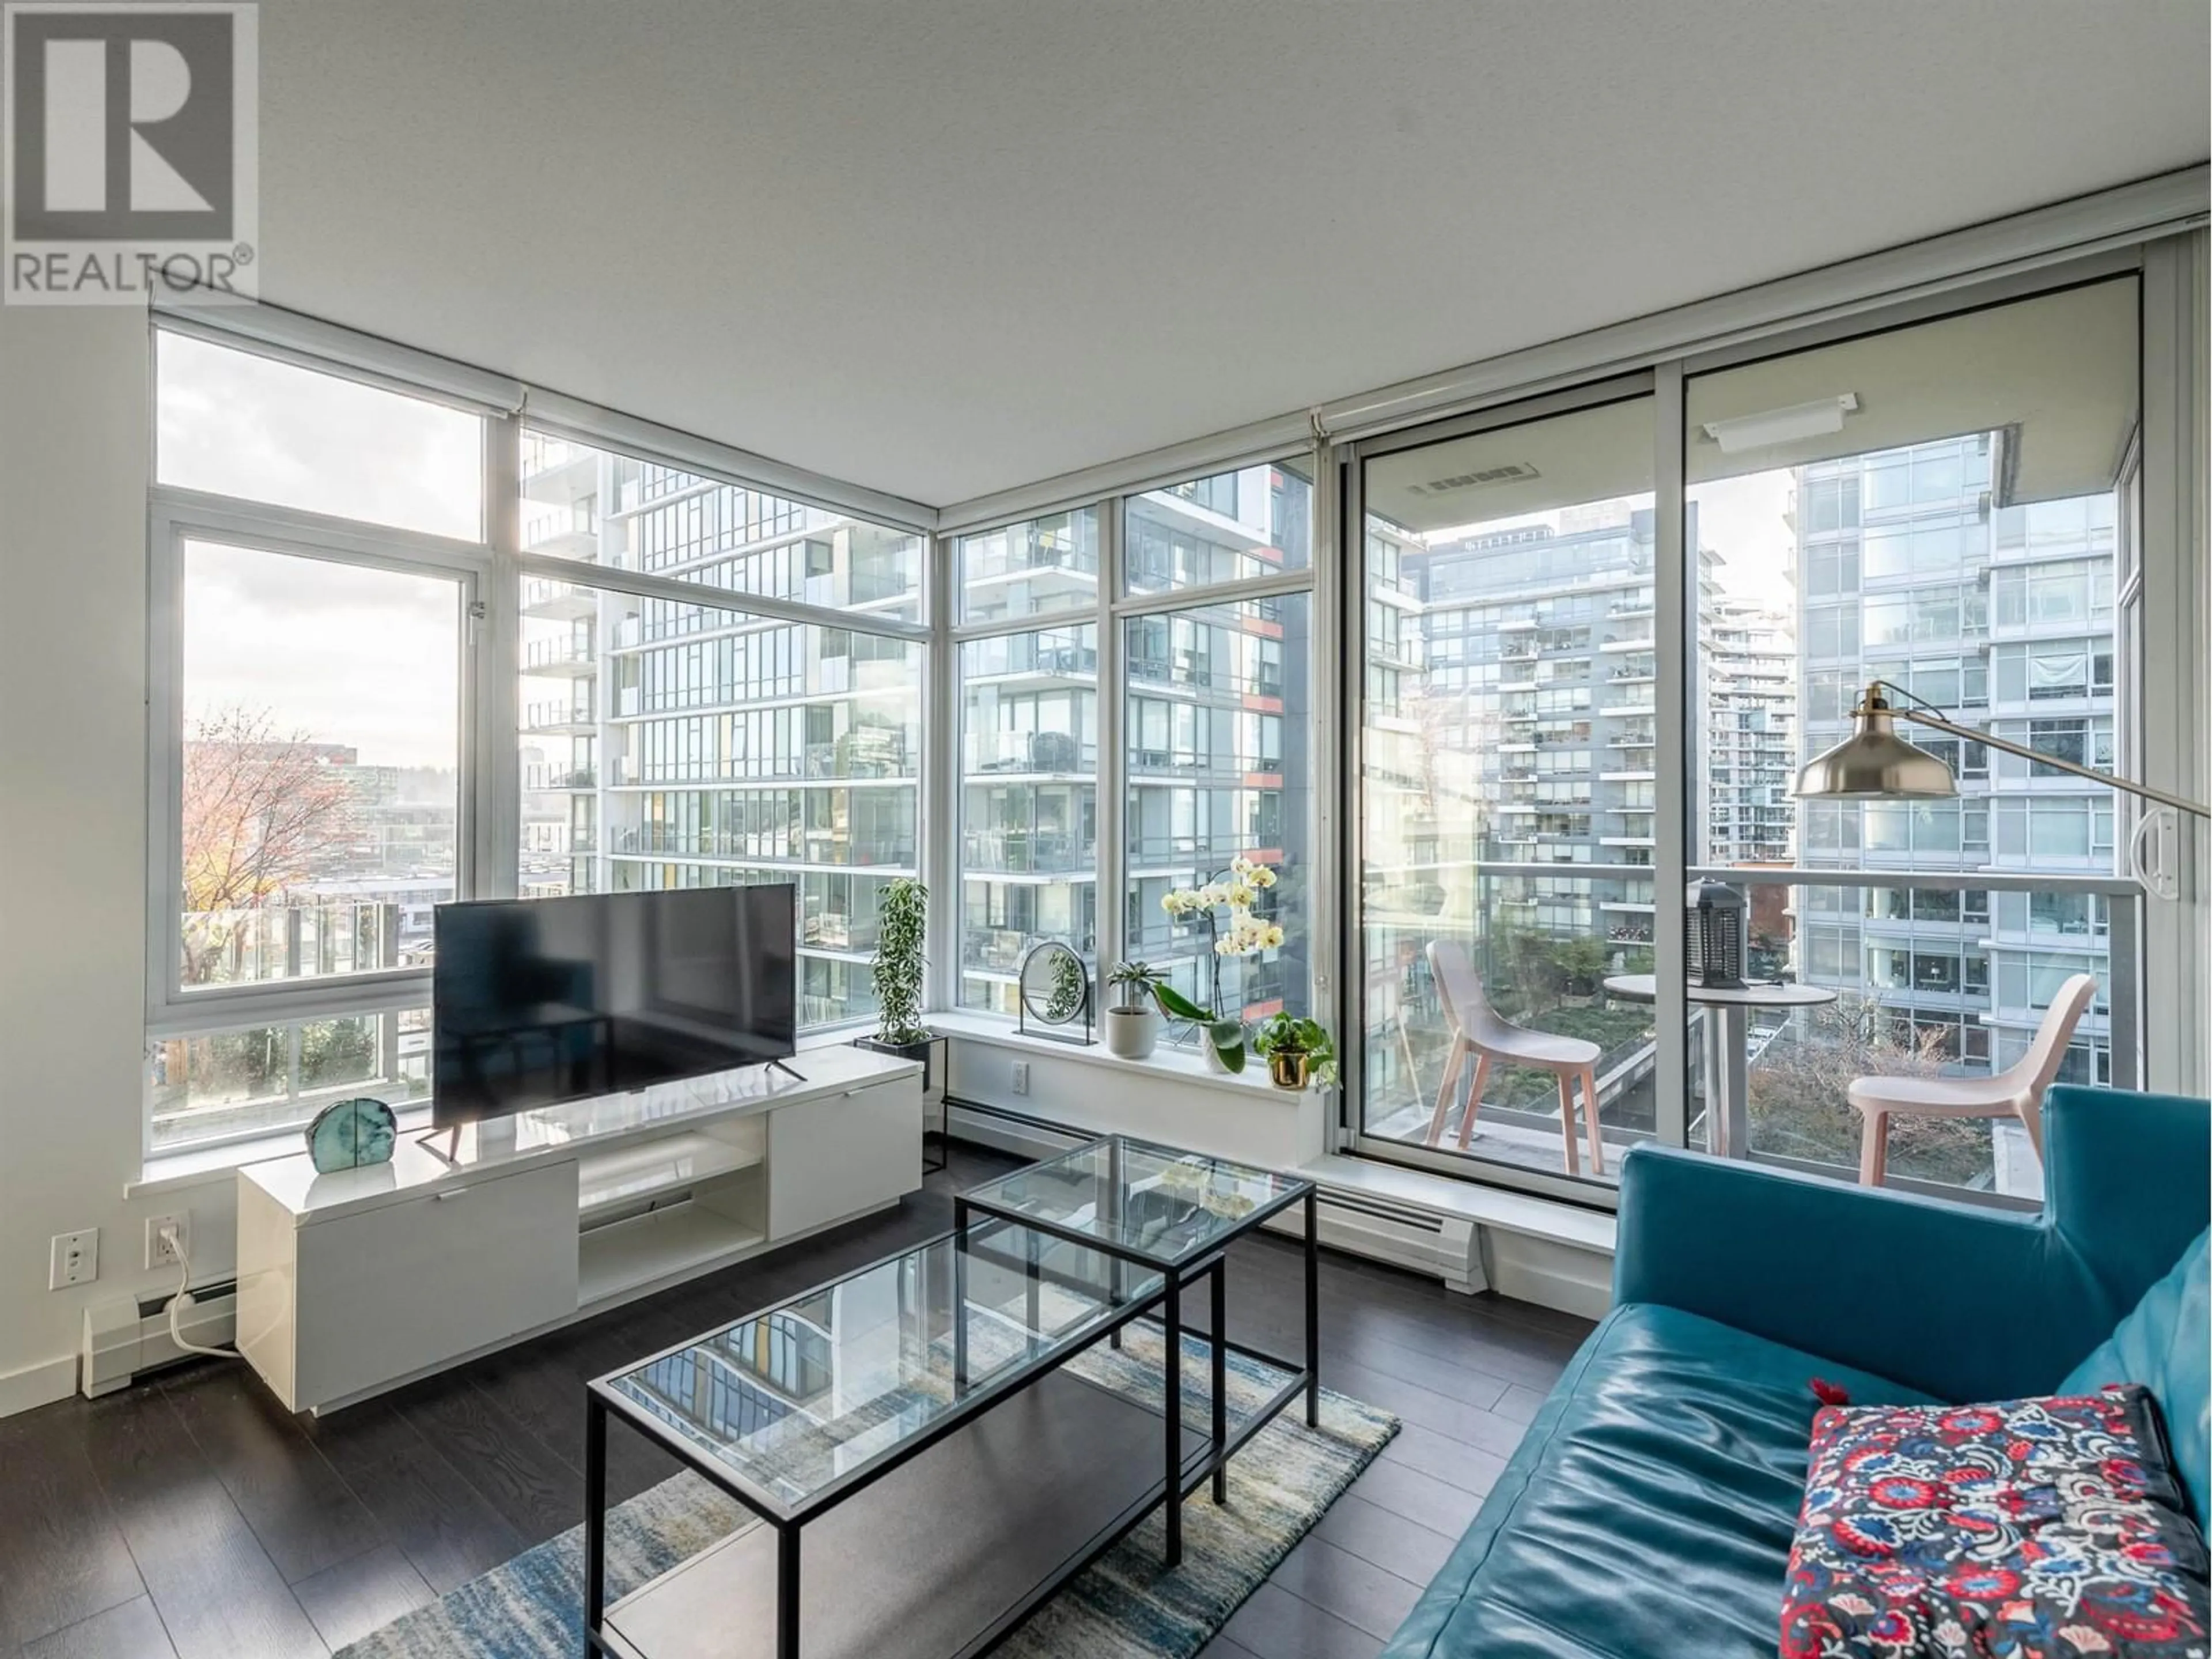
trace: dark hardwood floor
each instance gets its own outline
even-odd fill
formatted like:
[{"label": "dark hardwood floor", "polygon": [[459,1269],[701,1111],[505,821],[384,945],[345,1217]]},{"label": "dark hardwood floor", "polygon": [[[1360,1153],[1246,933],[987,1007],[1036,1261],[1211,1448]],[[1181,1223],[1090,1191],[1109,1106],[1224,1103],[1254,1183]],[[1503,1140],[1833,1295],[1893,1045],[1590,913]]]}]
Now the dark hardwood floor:
[{"label": "dark hardwood floor", "polygon": [[[206,1361],[99,1401],[71,1401],[0,1421],[0,1659],[297,1659],[340,1646],[577,1522],[582,1510],[582,1382],[949,1226],[953,1191],[1012,1168],[1012,1158],[955,1146],[948,1166],[897,1209],[487,1358],[321,1420],[287,1416],[240,1364]],[[1457,1297],[1433,1282],[1328,1252],[1321,1291],[1324,1383],[1398,1413],[1406,1428],[1206,1650],[1212,1659],[1363,1659],[1376,1653],[1475,1512],[1534,1408],[1589,1327],[1581,1320],[1492,1297]],[[1240,1245],[1232,1258],[1231,1334],[1285,1352],[1297,1351],[1303,1265],[1296,1246],[1261,1238]],[[675,1465],[626,1433],[611,1437],[610,1498],[619,1500],[673,1473]]]}]

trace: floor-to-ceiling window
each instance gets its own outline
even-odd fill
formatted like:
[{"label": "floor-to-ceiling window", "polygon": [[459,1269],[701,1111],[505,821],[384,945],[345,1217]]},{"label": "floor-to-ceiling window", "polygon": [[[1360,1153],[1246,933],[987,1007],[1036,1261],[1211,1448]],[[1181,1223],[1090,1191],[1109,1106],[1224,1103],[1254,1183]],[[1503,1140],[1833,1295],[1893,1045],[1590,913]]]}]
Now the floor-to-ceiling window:
[{"label": "floor-to-ceiling window", "polygon": [[[870,981],[880,889],[890,879],[917,875],[923,647],[914,633],[921,606],[922,538],[789,499],[525,428],[521,434],[520,543],[526,556],[574,562],[574,580],[538,566],[523,574],[520,614],[520,884],[525,896],[772,883],[796,887],[801,1027],[839,1024],[873,1012]],[[697,600],[614,586],[628,571],[697,587]],[[759,612],[762,600],[805,607],[815,619]]]},{"label": "floor-to-ceiling window", "polygon": [[[1882,681],[1963,722],[2064,759],[2110,769],[2117,714],[2113,598],[2118,470],[2136,427],[2136,283],[2130,276],[1691,377],[1685,394],[1688,501],[1701,562],[1691,682],[1704,727],[1693,744],[1688,854],[1744,892],[1758,967],[1834,997],[1812,1007],[1754,1011],[1744,1032],[1740,1110],[1751,1152],[1839,1170],[1856,1168],[1863,1123],[1843,1097],[1856,1077],[1985,1076],[2020,1062],[2069,975],[2095,975],[2097,997],[2065,1044],[2062,1079],[2111,1082],[2111,921],[2115,872],[2114,791],[2050,767],[1905,722],[1903,735],[1945,760],[1958,781],[1954,800],[1792,799],[1796,767],[1844,738],[1866,686]],[[1890,1174],[1947,1186],[2034,1198],[2041,1182],[2025,1131],[2017,1121],[1899,1115],[1890,1121]],[[1702,1052],[1723,1034],[1700,1023],[1692,1079],[1692,1144],[1705,1144],[1705,1117],[1734,1102],[1729,1054]]]},{"label": "floor-to-ceiling window", "polygon": [[[1310,1012],[1312,964],[1312,595],[1301,589],[1240,599],[1228,584],[1275,583],[1310,566],[1310,483],[1304,474],[1280,464],[1223,472],[1130,497],[1124,504],[1123,594],[1143,608],[1121,616],[1124,897],[1121,956],[1148,963],[1195,1001],[1249,1023],[1279,1011]],[[1229,937],[1233,921],[1226,909],[1170,910],[1168,895],[1231,884],[1237,860],[1268,869],[1274,884],[1255,890],[1254,921],[1280,931],[1280,943],[1242,945]],[[1164,606],[1160,597],[1205,587],[1219,595],[1203,605]],[[1195,1042],[1195,1031],[1176,1027],[1174,1039]]]},{"label": "floor-to-ceiling window", "polygon": [[[958,1006],[1011,1015],[1022,958],[1042,942],[1069,943],[1103,971],[1116,958],[1144,961],[1196,1000],[1249,1019],[1311,1006],[1313,841],[1312,482],[1304,466],[1275,460],[1235,467],[1085,507],[953,538],[957,750]],[[1270,870],[1251,915],[1264,933],[1227,950],[1233,920],[1224,906],[1168,907],[1169,896],[1226,885],[1237,860]]]},{"label": "floor-to-ceiling window", "polygon": [[428,973],[434,907],[464,891],[469,808],[464,784],[469,612],[479,601],[485,420],[477,414],[164,331],[155,339],[156,506],[151,558],[155,598],[153,883],[146,1146],[151,1153],[243,1139],[298,1124],[345,1093],[372,1092],[400,1103],[428,1091]]},{"label": "floor-to-ceiling window", "polygon": [[[1599,983],[1607,973],[1649,969],[1653,924],[1655,524],[1651,398],[1632,397],[1541,419],[1510,421],[1376,454],[1362,464],[1364,672],[1360,738],[1359,1122],[1370,1137],[1449,1149],[1488,1164],[1555,1170],[1580,1117],[1563,1122],[1559,1062],[1587,1062],[1605,1130],[1618,1141],[1650,1132],[1652,1115],[1648,1011],[1608,1005]],[[1460,1042],[1486,1019],[1527,1036],[1519,1063],[1493,1043],[1488,1066]]]},{"label": "floor-to-ceiling window", "polygon": [[[1668,442],[1669,397],[1632,398],[1516,419],[1510,410],[1360,446],[1361,546],[1359,1063],[1350,1119],[1371,1145],[1556,1186],[1586,1088],[1560,1089],[1559,1071],[1592,1071],[1608,1181],[1626,1144],[1644,1135],[1856,1176],[1863,1123],[1845,1097],[1856,1077],[1985,1077],[2021,1060],[2070,974],[2092,975],[2097,993],[2062,1049],[2061,1078],[2102,1083],[2133,1072],[2112,1031],[2115,1000],[2132,1006],[2140,893],[2118,872],[2120,812],[2108,787],[1957,737],[1900,727],[1954,769],[1955,799],[1798,799],[1797,769],[1844,737],[1869,683],[2057,758],[2110,769],[2125,706],[2115,672],[2115,543],[2124,464],[2136,431],[2136,281],[2130,275],[1803,347],[1753,351],[1680,378],[1681,439]],[[2041,1172],[2017,1122],[1893,1115],[1890,1179],[2010,1198],[2039,1198]],[[1741,912],[1749,1008],[1656,982],[1661,943],[1688,945],[1683,883],[1699,873],[1723,884]],[[1680,814],[1680,860],[1666,855],[1668,814]],[[1679,499],[1679,536],[1658,514]]]},{"label": "floor-to-ceiling window", "polygon": [[154,1154],[247,1140],[300,1123],[344,1093],[371,1093],[404,1108],[427,1094],[434,908],[447,900],[753,883],[793,884],[801,1025],[823,1027],[866,1017],[881,887],[921,871],[925,538],[918,532],[520,421],[491,376],[484,396],[420,391],[370,371],[161,327],[155,331],[157,444],[153,512],[153,944],[149,964],[148,1151]]}]

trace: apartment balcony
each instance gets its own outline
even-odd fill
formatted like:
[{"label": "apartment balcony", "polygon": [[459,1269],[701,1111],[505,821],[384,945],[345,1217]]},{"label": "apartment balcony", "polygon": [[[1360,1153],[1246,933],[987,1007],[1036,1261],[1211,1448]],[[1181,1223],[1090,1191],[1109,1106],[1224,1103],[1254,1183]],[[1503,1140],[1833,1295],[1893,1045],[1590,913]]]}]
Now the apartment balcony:
[{"label": "apartment balcony", "polygon": [[596,591],[572,583],[534,576],[524,578],[521,592],[521,611],[527,616],[561,621],[576,621],[593,616],[599,600]]},{"label": "apartment balcony", "polygon": [[971,833],[963,837],[961,869],[964,876],[1081,875],[1096,878],[1097,860],[1096,842],[1066,834],[1015,830]]},{"label": "apartment balcony", "polygon": [[963,972],[1010,978],[1018,973],[1030,951],[1043,942],[1067,943],[1063,935],[1038,933],[1005,929],[978,930],[972,927],[963,929],[960,957]]},{"label": "apartment balcony", "polygon": [[525,705],[520,713],[518,729],[525,734],[544,736],[587,736],[598,729],[594,713],[589,703],[538,702]]},{"label": "apartment balcony", "polygon": [[1598,643],[1598,651],[1608,653],[1651,650],[1655,644],[1654,635],[1650,629],[1619,635],[1608,635]]},{"label": "apartment balcony", "polygon": [[1097,745],[1060,732],[970,733],[966,741],[963,770],[970,776],[1012,774],[1086,780],[1097,775]]},{"label": "apartment balcony", "polygon": [[579,500],[595,495],[599,489],[600,455],[592,448],[559,439],[526,434],[521,460],[521,493],[526,500],[568,508]]},{"label": "apartment balcony", "polygon": [[523,672],[535,678],[584,678],[598,673],[598,659],[589,642],[574,640],[543,640],[531,643],[525,650]]},{"label": "apartment balcony", "polygon": [[565,769],[539,766],[524,768],[521,786],[526,793],[574,792],[596,790],[599,781],[595,768]]},{"label": "apartment balcony", "polygon": [[609,836],[609,850],[616,855],[662,858],[745,867],[789,867],[890,875],[916,869],[917,850],[914,837],[863,838],[803,832],[794,836],[749,835],[740,831],[688,832],[650,824],[617,829]]},{"label": "apartment balcony", "polygon": [[1649,691],[1639,696],[1632,692],[1620,693],[1634,700],[1603,703],[1596,711],[1600,715],[1610,718],[1631,718],[1656,714],[1656,696]]},{"label": "apartment balcony", "polygon": [[521,547],[525,552],[547,556],[567,558],[584,562],[596,562],[602,549],[597,520],[574,513],[556,513],[525,520],[520,532]]}]

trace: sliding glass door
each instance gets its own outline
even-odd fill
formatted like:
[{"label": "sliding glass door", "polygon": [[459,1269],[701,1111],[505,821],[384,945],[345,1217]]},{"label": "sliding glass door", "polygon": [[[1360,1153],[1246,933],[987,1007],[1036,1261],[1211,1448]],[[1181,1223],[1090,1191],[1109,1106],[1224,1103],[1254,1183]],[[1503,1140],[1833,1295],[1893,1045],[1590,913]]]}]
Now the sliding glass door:
[{"label": "sliding glass door", "polygon": [[[1984,1079],[2022,1061],[2072,975],[2095,981],[2086,1013],[2060,1040],[2062,1079],[2132,1082],[2141,890],[2121,873],[2111,787],[1924,727],[1899,729],[1949,764],[1958,793],[1943,799],[1798,799],[1797,769],[1843,738],[1869,683],[2059,759],[2111,769],[2127,726],[2115,609],[2126,471],[2138,443],[2138,278],[2108,266],[2094,280],[1946,314],[1917,313],[1663,367],[1654,374],[1353,446],[1358,647],[1352,808],[1359,873],[1349,954],[1358,1044],[1347,1116],[1363,1150],[1603,1202],[1626,1149],[1645,1137],[1856,1179],[1867,1142],[1847,1091],[1856,1078]],[[2018,1122],[1892,1116],[1887,1178],[1928,1190],[2037,1202],[2042,1175]],[[1686,886],[1702,878],[1741,921],[1743,993],[1685,984]]]}]

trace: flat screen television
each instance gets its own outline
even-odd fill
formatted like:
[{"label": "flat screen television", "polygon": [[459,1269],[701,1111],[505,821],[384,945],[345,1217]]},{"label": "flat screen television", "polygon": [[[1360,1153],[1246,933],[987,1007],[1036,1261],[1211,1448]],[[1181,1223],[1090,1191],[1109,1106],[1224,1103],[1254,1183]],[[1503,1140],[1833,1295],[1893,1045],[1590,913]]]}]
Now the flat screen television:
[{"label": "flat screen television", "polygon": [[436,910],[432,1000],[434,1057],[433,1123],[441,1127],[786,1057],[795,1052],[795,886],[782,884],[442,904]]}]

